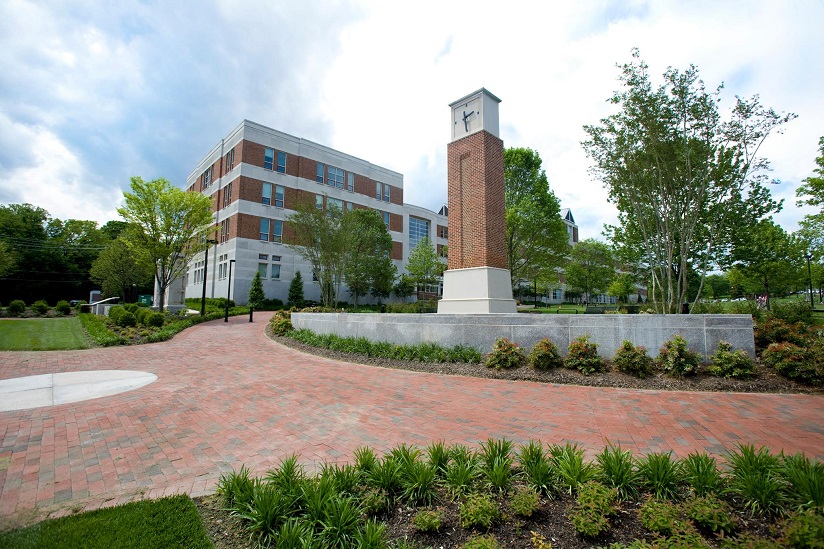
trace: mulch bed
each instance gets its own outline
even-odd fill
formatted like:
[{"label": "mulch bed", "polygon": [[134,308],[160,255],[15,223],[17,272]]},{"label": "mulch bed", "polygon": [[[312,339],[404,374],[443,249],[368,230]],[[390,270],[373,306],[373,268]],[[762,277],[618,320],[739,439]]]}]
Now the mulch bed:
[{"label": "mulch bed", "polygon": [[549,370],[537,370],[528,366],[515,369],[503,370],[488,368],[481,364],[451,363],[427,363],[370,357],[364,355],[345,353],[309,346],[287,337],[274,336],[267,327],[267,334],[274,340],[286,346],[303,352],[337,360],[381,367],[439,374],[468,376],[493,379],[515,380],[597,387],[611,387],[631,389],[761,393],[798,394],[824,394],[824,389],[807,386],[780,376],[776,371],[759,363],[756,370],[756,376],[748,380],[727,379],[703,374],[679,379],[659,374],[642,379],[621,372],[612,367],[609,372],[585,376],[576,370],[561,368]]}]

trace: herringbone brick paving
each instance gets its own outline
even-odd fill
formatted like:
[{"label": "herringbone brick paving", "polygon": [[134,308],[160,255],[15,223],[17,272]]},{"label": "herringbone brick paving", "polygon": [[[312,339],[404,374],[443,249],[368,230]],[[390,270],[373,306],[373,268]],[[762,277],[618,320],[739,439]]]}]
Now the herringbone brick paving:
[{"label": "herringbone brick paving", "polygon": [[211,492],[221,473],[244,464],[261,473],[294,451],[310,468],[319,463],[349,461],[355,448],[366,444],[382,452],[402,442],[424,444],[434,440],[472,444],[490,437],[506,437],[520,443],[536,437],[547,442],[573,441],[585,446],[591,456],[610,441],[638,453],[672,450],[680,456],[699,449],[718,455],[741,441],[824,459],[824,396],[643,391],[551,385],[416,373],[346,363],[303,354],[270,341],[262,331],[270,315],[259,313],[251,325],[244,316],[201,324],[159,344],[62,352],[0,352],[0,379],[55,372],[106,369],[142,370],[156,374],[159,380],[138,390],[79,403],[0,414],[0,527],[5,523],[182,492],[199,495]]}]

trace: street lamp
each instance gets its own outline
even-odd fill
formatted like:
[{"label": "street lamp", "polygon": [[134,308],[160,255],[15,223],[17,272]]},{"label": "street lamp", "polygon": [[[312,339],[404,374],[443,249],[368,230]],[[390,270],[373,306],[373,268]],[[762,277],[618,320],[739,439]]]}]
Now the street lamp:
[{"label": "street lamp", "polygon": [[205,316],[205,310],[206,288],[206,281],[208,262],[208,253],[210,244],[218,244],[218,241],[214,239],[207,239],[206,242],[207,246],[204,255],[204,267],[203,276],[202,293],[201,308],[200,313],[201,317]]},{"label": "street lamp", "polygon": [[811,276],[811,268],[810,263],[812,255],[809,251],[803,256],[807,259],[808,272],[809,292],[811,309],[814,309],[813,292]]},{"label": "street lamp", "polygon": [[231,294],[232,265],[235,263],[235,259],[231,259],[229,262],[229,269],[228,282],[227,297],[225,311],[225,315],[224,322],[228,323],[229,307],[229,302]]}]

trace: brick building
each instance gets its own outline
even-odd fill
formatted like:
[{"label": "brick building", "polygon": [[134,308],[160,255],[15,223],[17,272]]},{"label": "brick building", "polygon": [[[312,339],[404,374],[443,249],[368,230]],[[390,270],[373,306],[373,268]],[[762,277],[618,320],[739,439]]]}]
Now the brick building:
[{"label": "brick building", "polygon": [[[428,236],[441,255],[448,240],[446,209],[438,213],[403,202],[403,175],[393,171],[304,139],[244,120],[206,155],[187,178],[187,190],[211,196],[218,244],[210,246],[206,279],[206,297],[226,297],[228,290],[229,261],[233,259],[231,297],[239,304],[246,304],[251,283],[256,271],[261,272],[265,296],[287,301],[289,285],[297,270],[302,272],[305,299],[320,301],[320,288],[313,280],[310,265],[284,243],[290,240],[285,222],[297,202],[308,200],[320,207],[335,205],[342,209],[370,208],[380,212],[393,239],[392,257],[400,273],[404,273],[410,251],[421,238]],[[183,284],[185,298],[202,297],[205,255],[199,254],[191,263]],[[344,290],[341,299],[349,298]]]}]

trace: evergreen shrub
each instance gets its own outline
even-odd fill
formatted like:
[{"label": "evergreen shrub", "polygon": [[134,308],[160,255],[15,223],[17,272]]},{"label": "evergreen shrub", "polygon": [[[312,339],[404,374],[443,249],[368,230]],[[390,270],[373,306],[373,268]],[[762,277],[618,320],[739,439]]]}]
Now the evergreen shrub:
[{"label": "evergreen shrub", "polygon": [[64,316],[70,314],[71,310],[71,307],[68,301],[64,300],[60,300],[62,301],[58,301],[55,307],[55,311],[60,315]]},{"label": "evergreen shrub", "polygon": [[654,372],[654,360],[648,355],[645,347],[641,346],[635,346],[628,340],[623,340],[621,347],[616,352],[612,361],[620,371],[640,378],[644,378],[650,375]]},{"label": "evergreen shrub", "polygon": [[22,315],[25,311],[26,307],[26,303],[22,300],[17,299],[10,302],[7,308],[7,313],[11,316],[18,316]]},{"label": "evergreen shrub", "polygon": [[722,377],[740,379],[745,379],[751,377],[755,372],[755,363],[743,349],[738,349],[733,351],[730,343],[722,340],[718,342],[718,347],[715,353],[710,357],[712,364],[705,370],[712,375]]},{"label": "evergreen shrub", "polygon": [[687,342],[681,335],[675,335],[672,340],[665,342],[664,346],[660,349],[659,355],[656,362],[663,371],[668,374],[677,377],[682,377],[697,374],[701,363],[701,355],[687,348]]},{"label": "evergreen shrub", "polygon": [[44,315],[48,312],[49,308],[48,303],[44,300],[39,300],[34,303],[31,306],[32,311],[36,314],[40,315]]},{"label": "evergreen shrub", "polygon": [[529,363],[536,369],[544,370],[563,366],[563,360],[556,345],[549,338],[543,338],[531,349],[528,358]]},{"label": "evergreen shrub", "polygon": [[580,336],[570,343],[568,348],[568,352],[564,362],[565,367],[578,370],[583,374],[588,376],[594,373],[599,373],[607,371],[607,365],[600,356],[597,351],[597,344],[589,342],[589,336]]},{"label": "evergreen shrub", "polygon": [[492,352],[487,355],[485,362],[487,367],[498,369],[506,369],[521,367],[527,360],[526,356],[521,348],[515,343],[506,338],[498,338],[492,348]]}]

